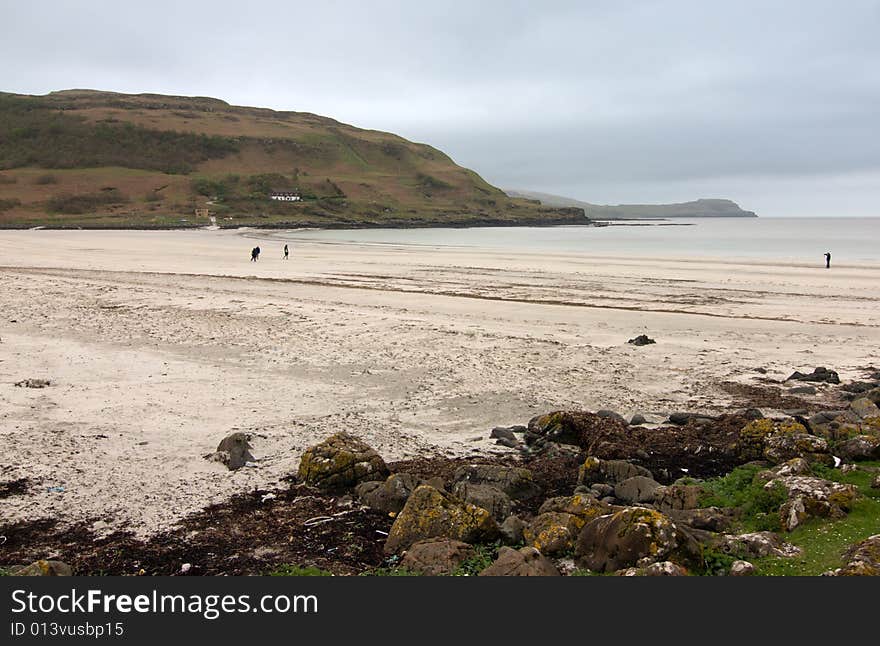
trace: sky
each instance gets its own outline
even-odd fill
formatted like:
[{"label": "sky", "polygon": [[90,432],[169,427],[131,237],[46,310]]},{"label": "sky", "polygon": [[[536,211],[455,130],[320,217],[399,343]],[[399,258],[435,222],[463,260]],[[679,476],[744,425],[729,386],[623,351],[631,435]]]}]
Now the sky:
[{"label": "sky", "polygon": [[729,198],[762,216],[880,216],[880,0],[599,1],[333,1],[168,2],[0,0],[4,28],[0,46],[0,91],[35,94],[73,88],[218,97],[233,104],[317,113],[365,128],[384,130],[436,146],[498,187],[554,193],[598,204],[677,202],[710,197]]}]

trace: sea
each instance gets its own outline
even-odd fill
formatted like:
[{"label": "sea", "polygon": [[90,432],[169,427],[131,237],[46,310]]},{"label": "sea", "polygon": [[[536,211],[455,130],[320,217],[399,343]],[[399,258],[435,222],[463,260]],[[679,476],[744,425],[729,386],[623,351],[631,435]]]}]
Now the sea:
[{"label": "sea", "polygon": [[694,257],[763,260],[783,264],[824,264],[826,251],[832,254],[832,263],[880,263],[880,218],[813,217],[809,218],[703,218],[614,222],[604,226],[501,227],[393,229],[361,229],[299,230],[284,232],[283,237],[292,241],[386,245],[474,248],[527,252],[556,252],[605,256]]}]

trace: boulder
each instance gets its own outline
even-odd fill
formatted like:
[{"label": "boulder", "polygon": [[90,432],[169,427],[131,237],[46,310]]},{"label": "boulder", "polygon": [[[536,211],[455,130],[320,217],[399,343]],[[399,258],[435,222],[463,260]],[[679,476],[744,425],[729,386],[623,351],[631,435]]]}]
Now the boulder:
[{"label": "boulder", "polygon": [[496,427],[491,430],[490,435],[490,439],[506,439],[518,443],[519,441],[512,427]]},{"label": "boulder", "polygon": [[524,541],[544,554],[555,555],[567,553],[574,549],[576,539],[580,530],[584,525],[583,521],[572,514],[561,512],[548,512],[540,514],[533,519],[523,531]]},{"label": "boulder", "polygon": [[734,510],[727,508],[712,507],[683,510],[671,509],[665,512],[678,526],[684,525],[699,530],[703,530],[711,532],[725,532],[733,525]]},{"label": "boulder", "polygon": [[69,565],[61,561],[53,560],[39,560],[28,565],[10,569],[10,575],[17,576],[73,576],[73,569]]},{"label": "boulder", "polygon": [[871,401],[880,407],[880,386],[867,392],[866,397]]},{"label": "boulder", "polygon": [[648,420],[641,414],[636,413],[631,417],[629,424],[631,426],[639,426],[648,423]]},{"label": "boulder", "polygon": [[813,475],[812,470],[808,462],[802,458],[794,458],[771,469],[761,471],[756,474],[756,479],[765,483],[779,477],[794,475]]},{"label": "boulder", "polygon": [[755,566],[750,562],[742,560],[735,560],[730,567],[730,576],[750,576],[754,574],[756,570]]},{"label": "boulder", "polygon": [[835,451],[841,459],[850,461],[869,460],[873,460],[880,459],[880,437],[868,435],[859,435],[848,440],[842,442],[838,444]]},{"label": "boulder", "polygon": [[461,500],[470,503],[488,510],[497,521],[501,522],[510,515],[512,507],[512,500],[505,492],[491,485],[483,484],[476,484],[466,481],[456,483],[453,487],[452,493]]},{"label": "boulder", "polygon": [[452,574],[462,563],[477,553],[471,545],[454,539],[433,538],[416,542],[407,550],[400,564],[404,569],[424,575],[436,576]]},{"label": "boulder", "polygon": [[655,507],[663,513],[667,513],[673,510],[688,510],[697,508],[699,505],[699,500],[704,490],[698,485],[685,485],[675,484],[667,486],[660,486],[655,489],[653,502]]},{"label": "boulder", "polygon": [[[603,483],[595,483],[589,486],[589,491],[597,498],[613,497],[614,491],[614,487],[615,486]],[[582,484],[580,488],[584,487]]]},{"label": "boulder", "polygon": [[668,420],[671,423],[678,426],[683,426],[691,422],[702,423],[709,423],[715,421],[714,417],[704,414],[684,412],[675,412],[669,415]]},{"label": "boulder", "polygon": [[468,543],[492,541],[500,536],[499,527],[489,511],[458,499],[429,485],[423,484],[416,488],[409,498],[393,524],[385,543],[385,553],[390,554],[404,550],[414,543],[425,539],[439,537],[456,539]]},{"label": "boulder", "polygon": [[302,482],[327,490],[336,490],[354,487],[362,482],[386,479],[389,474],[386,464],[376,451],[359,439],[345,432],[338,432],[321,443],[306,450],[303,455],[299,466],[298,477]]},{"label": "boulder", "polygon": [[355,487],[355,493],[363,504],[377,511],[388,514],[397,514],[402,510],[408,498],[420,483],[419,479],[408,473],[391,474],[384,482],[376,481],[362,482]]},{"label": "boulder", "polygon": [[37,389],[41,389],[50,386],[52,382],[50,380],[37,378],[29,378],[14,383],[15,387],[20,387]]},{"label": "boulder", "polygon": [[503,547],[499,549],[496,561],[491,565],[478,574],[481,576],[560,576],[559,572],[552,562],[544,556],[536,549],[532,547],[525,547],[518,550],[508,547]]},{"label": "boulder", "polygon": [[531,471],[525,468],[478,464],[459,467],[454,473],[454,483],[460,483],[465,482],[473,484],[489,485],[502,491],[514,500],[527,500],[541,494],[541,487],[535,483]]},{"label": "boulder", "polygon": [[602,418],[609,419],[613,419],[625,425],[627,424],[626,419],[620,414],[612,410],[606,409],[601,409],[596,411],[596,415]]},{"label": "boulder", "polygon": [[643,569],[643,576],[687,576],[688,572],[687,569],[677,564],[670,561],[662,561],[664,562],[654,563]]},{"label": "boulder", "polygon": [[253,448],[249,443],[249,437],[246,433],[240,432],[236,432],[225,437],[219,444],[215,453],[204,455],[205,459],[222,463],[230,470],[236,470],[244,466],[249,462],[253,462],[255,458],[249,451]]},{"label": "boulder", "polygon": [[793,420],[774,420],[764,418],[747,423],[740,431],[736,446],[737,455],[744,461],[765,459],[776,465],[796,457],[804,458],[809,462],[833,465],[834,461],[829,451],[827,441],[823,438],[810,435],[804,425]]},{"label": "boulder", "polygon": [[805,386],[797,386],[789,388],[788,393],[794,395],[814,395],[817,393],[817,389],[813,386],[803,385]]},{"label": "boulder", "polygon": [[844,560],[848,563],[842,568],[835,573],[840,576],[880,576],[880,533],[864,540],[851,547],[844,555]]},{"label": "boulder", "polygon": [[651,562],[667,561],[672,554],[691,559],[700,550],[668,517],[653,509],[629,507],[612,514],[599,517],[586,524],[578,537],[576,548],[576,556],[578,564],[591,570],[601,572],[610,572],[633,566],[647,566]]},{"label": "boulder", "polygon": [[570,496],[564,496],[549,498],[544,501],[539,509],[539,513],[557,512],[568,513],[582,518],[585,522],[604,514],[610,513],[611,509],[607,504],[601,502],[591,493],[585,493],[581,492]]},{"label": "boulder", "polygon": [[589,486],[596,483],[602,483],[614,485],[631,477],[642,476],[653,479],[653,474],[647,469],[623,460],[603,460],[589,455],[579,469],[578,484]]},{"label": "boulder", "polygon": [[615,486],[614,493],[616,498],[627,503],[653,502],[655,498],[655,492],[662,486],[651,478],[642,475],[629,478],[620,482]]},{"label": "boulder", "polygon": [[800,555],[802,550],[794,545],[784,542],[780,536],[774,532],[764,531],[734,535],[724,535],[721,539],[719,547],[725,553],[744,559],[752,559],[770,556],[783,557],[792,557]]},{"label": "boulder", "polygon": [[764,485],[765,489],[779,485],[786,491],[788,499],[781,507],[779,511],[782,526],[790,532],[810,517],[843,518],[858,496],[857,488],[852,485],[838,483],[812,476],[798,476],[794,475],[775,478]]},{"label": "boulder", "polygon": [[855,400],[850,404],[850,410],[862,420],[875,417],[880,417],[880,408],[878,408],[877,404],[867,397],[863,397]]},{"label": "boulder", "polygon": [[642,334],[628,340],[627,343],[637,346],[642,346],[656,343],[656,341],[644,334]]},{"label": "boulder", "polygon": [[505,543],[512,545],[516,545],[524,542],[524,531],[527,525],[522,519],[515,515],[512,515],[504,520],[500,527],[501,535]]},{"label": "boulder", "polygon": [[814,382],[822,382],[826,383],[839,384],[840,380],[837,372],[823,367],[816,367],[812,373],[803,373],[796,371],[785,380],[787,381],[796,380]]}]

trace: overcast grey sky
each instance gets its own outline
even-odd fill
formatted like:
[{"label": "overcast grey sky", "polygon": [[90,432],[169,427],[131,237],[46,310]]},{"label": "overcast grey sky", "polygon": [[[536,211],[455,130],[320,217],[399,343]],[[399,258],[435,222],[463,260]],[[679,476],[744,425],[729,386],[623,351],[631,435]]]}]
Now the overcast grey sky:
[{"label": "overcast grey sky", "polygon": [[880,215],[880,0],[716,1],[433,1],[333,1],[167,2],[0,0],[4,27],[0,47],[0,90],[34,94],[75,87],[121,91],[213,96],[231,103],[319,113],[362,127],[386,130],[435,145],[498,186],[556,193],[596,203],[684,201],[701,197],[728,197],[763,216]]}]

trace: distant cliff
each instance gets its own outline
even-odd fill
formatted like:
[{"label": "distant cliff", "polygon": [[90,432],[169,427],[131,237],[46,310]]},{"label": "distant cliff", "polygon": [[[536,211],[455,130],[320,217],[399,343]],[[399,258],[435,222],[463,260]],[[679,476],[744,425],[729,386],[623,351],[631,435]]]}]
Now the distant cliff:
[{"label": "distant cliff", "polygon": [[597,205],[565,197],[537,192],[511,189],[505,191],[509,196],[537,200],[546,206],[583,208],[588,217],[595,220],[610,219],[673,218],[712,217],[757,217],[757,213],[741,209],[735,202],[725,199],[700,199],[690,202],[671,204],[635,204],[613,205]]}]

